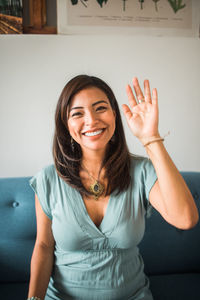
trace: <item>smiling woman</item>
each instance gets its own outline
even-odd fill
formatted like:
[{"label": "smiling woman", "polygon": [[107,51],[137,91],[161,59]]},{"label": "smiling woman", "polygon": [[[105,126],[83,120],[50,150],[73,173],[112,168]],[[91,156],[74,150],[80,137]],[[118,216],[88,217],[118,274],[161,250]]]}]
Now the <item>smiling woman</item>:
[{"label": "smiling woman", "polygon": [[[108,85],[100,79],[93,76],[79,75],[67,83],[62,92],[57,106],[56,115],[56,129],[54,139],[54,145],[53,149],[55,165],[60,176],[68,183],[75,187],[82,193],[89,195],[91,192],[83,185],[83,181],[79,175],[80,169],[82,172],[81,164],[86,166],[90,171],[92,167],[88,165],[88,161],[94,166],[93,177],[98,178],[100,173],[107,178],[112,177],[112,182],[107,182],[106,187],[106,195],[117,189],[119,192],[127,188],[130,180],[129,171],[129,152],[127,147],[119,109],[116,99],[112,91]],[[124,145],[123,149],[121,145]]]},{"label": "smiling woman", "polygon": [[69,132],[73,139],[80,145],[82,150],[83,158],[85,160],[84,156],[93,155],[94,150],[101,152],[102,157],[104,157],[107,146],[108,143],[114,134],[115,128],[115,113],[112,108],[107,97],[100,89],[96,88],[88,88],[81,91],[73,97],[71,102],[68,122],[68,126]]},{"label": "smiling woman", "polygon": [[79,75],[68,82],[62,92],[57,105],[55,117],[55,129],[53,149],[54,164],[45,168],[32,178],[30,183],[36,194],[37,235],[36,242],[31,262],[31,274],[29,292],[29,299],[62,300],[68,299],[99,300],[119,300],[123,299],[138,300],[152,300],[148,279],[144,273],[144,265],[137,246],[143,237],[145,226],[145,216],[149,210],[150,204],[155,207],[167,222],[179,228],[186,229],[193,227],[198,222],[198,213],[193,199],[183,179],[170,158],[163,144],[163,140],[158,131],[158,105],[156,88],[151,93],[148,79],[144,81],[144,94],[136,78],[132,79],[136,97],[128,84],[127,89],[127,94],[130,106],[123,104],[123,111],[131,131],[143,144],[150,159],[131,155],[128,151],[117,101],[110,87],[102,80],[93,76]]}]

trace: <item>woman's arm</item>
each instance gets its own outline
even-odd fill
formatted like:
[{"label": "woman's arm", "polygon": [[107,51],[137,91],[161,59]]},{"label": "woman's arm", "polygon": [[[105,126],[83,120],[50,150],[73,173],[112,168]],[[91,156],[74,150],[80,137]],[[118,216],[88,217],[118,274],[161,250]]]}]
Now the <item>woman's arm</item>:
[{"label": "woman's arm", "polygon": [[191,228],[197,224],[198,220],[198,212],[195,203],[191,194],[186,184],[181,175],[174,164],[166,150],[162,142],[157,142],[146,146],[147,153],[153,164],[158,178],[157,182],[155,184],[151,190],[149,197],[149,200],[153,207],[155,207],[163,217],[166,221],[180,229],[187,229]]},{"label": "woman's arm", "polygon": [[51,221],[46,215],[43,211],[39,202],[39,201],[36,195],[35,198],[36,213],[37,223],[37,235],[32,257],[31,262],[31,272],[28,297],[32,297],[34,296],[38,297],[42,300],[44,299],[48,285],[52,270],[54,257],[54,240],[51,228]]},{"label": "woman's arm", "polygon": [[[128,84],[127,88],[127,92],[130,108],[126,105],[123,105],[123,110],[129,126],[134,135],[138,138],[145,147],[148,155],[152,162],[158,178],[150,193],[149,198],[150,202],[169,223],[181,229],[188,229],[194,226],[198,221],[198,211],[192,196],[185,182],[172,161],[165,148],[161,140],[158,129],[158,103],[157,90],[153,88],[152,97],[148,80],[144,80],[144,96],[138,82],[137,78],[133,78],[133,85],[136,96],[136,99],[131,88]],[[136,100],[137,97],[138,103]]]}]

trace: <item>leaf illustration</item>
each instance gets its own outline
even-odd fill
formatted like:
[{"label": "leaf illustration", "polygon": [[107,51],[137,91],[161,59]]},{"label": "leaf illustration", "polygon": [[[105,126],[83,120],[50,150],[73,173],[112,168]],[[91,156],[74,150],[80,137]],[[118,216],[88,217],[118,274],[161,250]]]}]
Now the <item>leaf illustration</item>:
[{"label": "leaf illustration", "polygon": [[[86,8],[87,6],[85,2],[89,1],[87,0],[80,0],[81,4],[82,3]],[[78,4],[78,0],[71,0],[72,5],[74,5]]]},{"label": "leaf illustration", "polygon": [[122,0],[123,2],[123,11],[127,10],[126,9],[126,1],[128,0]]},{"label": "leaf illustration", "polygon": [[72,5],[76,5],[78,2],[78,0],[71,0]]},{"label": "leaf illustration", "polygon": [[106,4],[108,0],[97,0],[98,4],[102,7],[103,7],[103,3],[105,3]]},{"label": "leaf illustration", "polygon": [[144,0],[137,0],[139,1],[141,5],[141,9],[143,9],[143,6]]},{"label": "leaf illustration", "polygon": [[157,2],[160,0],[153,0],[153,1],[155,4],[155,10],[158,11],[158,9]]},{"label": "leaf illustration", "polygon": [[182,0],[168,0],[169,3],[174,11],[175,14],[178,10],[179,10],[185,7],[186,5],[187,4],[182,4]]}]

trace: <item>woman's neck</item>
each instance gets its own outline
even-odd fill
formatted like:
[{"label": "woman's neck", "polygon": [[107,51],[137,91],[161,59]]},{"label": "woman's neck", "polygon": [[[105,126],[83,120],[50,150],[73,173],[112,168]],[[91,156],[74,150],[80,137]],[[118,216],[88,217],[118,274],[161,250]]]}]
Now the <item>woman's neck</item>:
[{"label": "woman's neck", "polygon": [[99,176],[99,172],[102,167],[102,163],[104,159],[105,154],[105,150],[103,153],[97,152],[96,151],[91,153],[92,152],[83,153],[82,162],[82,166],[84,170],[85,167],[90,174],[96,178]]}]

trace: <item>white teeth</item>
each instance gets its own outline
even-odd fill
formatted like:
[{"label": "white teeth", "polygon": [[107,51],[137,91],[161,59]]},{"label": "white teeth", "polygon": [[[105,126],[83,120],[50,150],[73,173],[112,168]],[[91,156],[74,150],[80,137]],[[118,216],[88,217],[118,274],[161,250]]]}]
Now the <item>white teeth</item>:
[{"label": "white teeth", "polygon": [[103,129],[93,132],[86,132],[85,135],[88,136],[94,136],[99,134],[103,132]]}]

